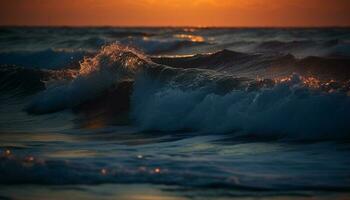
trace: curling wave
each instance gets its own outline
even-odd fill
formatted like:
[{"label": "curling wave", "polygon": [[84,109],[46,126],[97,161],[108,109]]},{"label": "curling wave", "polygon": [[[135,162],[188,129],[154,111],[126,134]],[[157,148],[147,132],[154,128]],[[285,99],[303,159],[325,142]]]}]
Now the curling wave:
[{"label": "curling wave", "polygon": [[256,79],[237,77],[231,74],[226,74],[212,70],[188,68],[187,69],[171,67],[154,63],[142,54],[132,49],[115,44],[103,47],[96,56],[84,59],[74,79],[63,82],[51,83],[46,90],[39,94],[28,107],[29,112],[38,114],[53,112],[78,106],[86,102],[99,98],[122,82],[127,80],[133,82],[132,92],[125,94],[131,94],[129,117],[141,130],[157,130],[166,131],[189,130],[205,132],[216,132],[220,133],[237,132],[241,135],[271,136],[284,137],[295,139],[338,139],[349,138],[350,99],[348,95],[349,87],[346,83],[322,82],[314,78],[307,78],[294,74],[286,78],[264,79]]}]

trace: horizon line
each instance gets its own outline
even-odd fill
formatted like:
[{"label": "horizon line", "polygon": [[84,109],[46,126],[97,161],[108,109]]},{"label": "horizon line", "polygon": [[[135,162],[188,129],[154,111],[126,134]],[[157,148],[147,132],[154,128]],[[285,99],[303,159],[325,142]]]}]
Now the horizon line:
[{"label": "horizon line", "polygon": [[179,26],[165,25],[167,26],[156,25],[152,26],[142,25],[0,25],[0,28],[54,28],[188,28],[205,29],[209,29],[214,28],[218,29],[223,28],[223,29],[228,28],[226,29],[233,28],[231,29],[248,28],[265,28],[267,29],[272,28],[270,29],[279,28],[332,28],[350,28],[350,25],[336,25],[314,26],[188,26],[190,25]]}]

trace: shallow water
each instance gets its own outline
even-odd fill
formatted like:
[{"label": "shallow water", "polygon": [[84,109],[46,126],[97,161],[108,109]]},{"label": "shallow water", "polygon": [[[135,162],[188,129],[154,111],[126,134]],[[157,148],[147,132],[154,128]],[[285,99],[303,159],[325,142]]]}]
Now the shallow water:
[{"label": "shallow water", "polygon": [[349,199],[350,184],[349,159],[350,80],[349,59],[350,31],[346,29],[179,29],[161,28],[157,29],[85,28],[2,28],[0,36],[0,149],[0,199],[236,199]]}]

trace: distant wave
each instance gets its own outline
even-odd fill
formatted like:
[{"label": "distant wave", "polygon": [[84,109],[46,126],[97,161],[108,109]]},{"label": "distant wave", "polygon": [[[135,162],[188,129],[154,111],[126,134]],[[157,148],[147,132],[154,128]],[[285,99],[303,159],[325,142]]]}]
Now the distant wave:
[{"label": "distant wave", "polygon": [[290,54],[298,58],[303,58],[311,56],[324,57],[350,57],[350,43],[346,41],[338,40],[334,39],[334,40],[321,41],[307,40],[296,40],[290,41],[278,40],[256,41],[247,40],[243,40],[217,44],[212,45],[216,50],[224,49],[228,49],[241,52],[250,53],[259,53],[275,55],[278,54]]},{"label": "distant wave", "polygon": [[289,42],[277,41],[268,41],[260,43],[257,47],[255,51],[268,52],[281,52],[290,53],[298,57],[317,56],[350,56],[350,45],[342,42],[338,40],[332,40],[319,42],[310,40],[305,40],[303,41],[293,41]]},{"label": "distant wave", "polygon": [[316,79],[304,78],[294,74],[286,79],[266,79],[258,80],[227,75],[210,70],[196,69],[192,68],[188,69],[174,68],[153,63],[148,58],[132,49],[113,44],[105,47],[95,56],[85,60],[74,79],[65,83],[53,84],[37,96],[29,106],[28,111],[32,113],[47,113],[75,107],[88,101],[92,101],[125,80],[134,81],[130,103],[130,116],[132,120],[141,130],[159,130],[164,131],[189,130],[207,132],[218,132],[223,133],[239,131],[243,135],[249,135],[285,137],[292,139],[333,139],[348,138],[350,129],[348,122],[350,115],[350,98],[346,95],[350,86],[345,83],[333,84],[322,83]]},{"label": "distant wave", "polygon": [[223,50],[212,54],[199,54],[192,56],[168,57],[162,56],[164,57],[152,57],[152,61],[157,63],[166,65],[178,68],[193,68],[214,69],[219,69],[223,67],[228,66],[234,62],[242,63],[242,60],[250,60],[257,56],[227,50]]},{"label": "distant wave", "polygon": [[[300,41],[283,42],[281,41],[276,40],[274,41],[269,41],[263,42],[258,45],[258,49],[260,49],[268,51],[280,51],[289,49],[302,48],[307,48],[317,44],[316,42],[310,40]],[[338,42],[337,41],[333,41],[334,43],[334,45]],[[329,45],[332,46],[333,46],[333,45]]]},{"label": "distant wave", "polygon": [[143,51],[148,54],[165,54],[174,52],[183,49],[188,48],[205,45],[208,45],[208,43],[204,41],[193,41],[186,39],[182,39],[166,40],[158,39],[136,38],[132,38],[130,39],[122,40],[121,43],[125,45],[129,45],[137,48],[142,50]]},{"label": "distant wave", "polygon": [[253,54],[243,53],[226,50],[222,50],[212,54],[200,54],[192,56],[180,57],[151,57],[153,62],[178,68],[191,68],[212,69],[212,70],[229,72],[232,74],[247,76],[252,78],[259,77],[272,78],[276,76],[289,75],[294,72],[304,76],[312,76],[320,78],[318,79],[330,80],[332,79],[345,81],[350,80],[350,59],[346,58],[311,57],[308,57],[300,59],[296,58],[292,55],[277,55]]},{"label": "distant wave", "polygon": [[156,36],[157,34],[147,32],[137,31],[109,31],[105,34],[108,36],[112,38],[116,38],[119,39],[117,38],[134,37],[147,37]]},{"label": "distant wave", "polygon": [[275,54],[277,53],[290,54],[298,58],[302,58],[310,56],[329,57],[346,57],[350,56],[350,47],[348,29],[311,29],[307,30],[299,29],[207,29],[185,29],[175,28],[163,29],[141,28],[129,29],[131,28],[69,28],[65,27],[55,28],[27,28],[1,28],[1,36],[3,39],[0,43],[4,48],[0,51],[21,51],[30,48],[39,50],[53,48],[71,49],[75,51],[83,50],[87,51],[97,51],[100,47],[109,43],[117,41],[125,45],[131,45],[143,51],[148,54],[158,55],[171,54],[191,54],[201,52],[211,52],[226,49],[249,53],[266,53]]},{"label": "distant wave", "polygon": [[78,65],[78,62],[88,53],[83,51],[74,51],[58,50],[49,49],[41,51],[25,51],[3,52],[0,53],[0,64],[16,65],[24,67],[50,69],[66,68],[68,66]]},{"label": "distant wave", "polygon": [[57,42],[56,43],[55,45],[59,46],[63,46],[67,48],[74,49],[81,49],[88,50],[92,51],[100,48],[104,45],[113,40],[107,40],[106,38],[94,36],[95,37],[82,38],[66,39],[62,39]]}]

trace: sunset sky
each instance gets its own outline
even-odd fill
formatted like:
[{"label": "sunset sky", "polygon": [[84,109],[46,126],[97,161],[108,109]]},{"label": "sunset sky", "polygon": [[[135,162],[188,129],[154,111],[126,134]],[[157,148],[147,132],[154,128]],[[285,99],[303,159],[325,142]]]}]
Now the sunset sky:
[{"label": "sunset sky", "polygon": [[48,25],[89,26],[350,26],[350,0],[1,0],[0,13],[0,25],[39,25],[43,26]]}]

